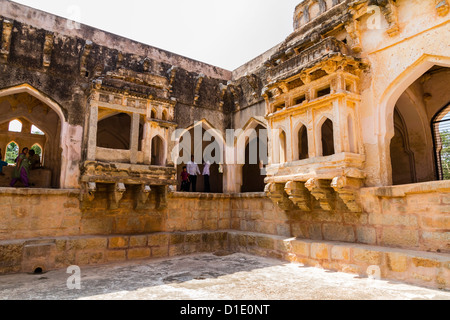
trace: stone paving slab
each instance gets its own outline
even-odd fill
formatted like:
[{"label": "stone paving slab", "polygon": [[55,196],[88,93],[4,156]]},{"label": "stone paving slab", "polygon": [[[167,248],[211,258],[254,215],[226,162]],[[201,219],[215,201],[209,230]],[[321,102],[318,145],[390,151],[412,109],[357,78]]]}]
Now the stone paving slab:
[{"label": "stone paving slab", "polygon": [[81,268],[81,290],[68,290],[67,279],[71,276],[64,270],[58,270],[39,275],[23,274],[0,276],[0,300],[417,300],[450,300],[450,292],[423,288],[390,281],[374,280],[349,274],[328,271],[296,264],[292,264],[272,259],[242,254],[203,254],[166,259]]}]

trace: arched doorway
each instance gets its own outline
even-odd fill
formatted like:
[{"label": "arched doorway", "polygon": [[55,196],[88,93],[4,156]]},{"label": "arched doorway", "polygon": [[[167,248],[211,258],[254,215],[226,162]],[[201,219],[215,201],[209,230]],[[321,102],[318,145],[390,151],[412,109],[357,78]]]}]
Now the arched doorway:
[{"label": "arched doorway", "polygon": [[323,124],[321,128],[322,150],[322,154],[325,158],[325,156],[330,156],[335,154],[334,137],[334,133],[333,122],[329,119],[327,119]]},{"label": "arched doorway", "polygon": [[35,90],[28,86],[24,85],[14,88],[0,91],[0,142],[2,150],[6,150],[7,146],[13,140],[20,150],[26,147],[30,149],[34,145],[38,144],[44,152],[44,156],[41,160],[45,162],[46,180],[45,187],[59,188],[61,184],[61,180],[62,158],[65,150],[61,144],[63,116],[61,110],[49,99],[45,97]]},{"label": "arched doorway", "polygon": [[163,139],[159,136],[155,136],[152,140],[151,149],[151,165],[156,166],[165,166],[165,150],[164,143]]},{"label": "arched doorway", "polygon": [[262,138],[260,134],[260,130],[266,130],[264,126],[258,124],[255,129],[256,135],[247,139],[247,142],[245,150],[245,163],[242,168],[242,186],[241,191],[242,193],[257,192],[263,192],[265,187],[264,163],[267,158],[267,154],[263,160],[261,157],[263,152],[267,152],[267,141],[262,140]]}]

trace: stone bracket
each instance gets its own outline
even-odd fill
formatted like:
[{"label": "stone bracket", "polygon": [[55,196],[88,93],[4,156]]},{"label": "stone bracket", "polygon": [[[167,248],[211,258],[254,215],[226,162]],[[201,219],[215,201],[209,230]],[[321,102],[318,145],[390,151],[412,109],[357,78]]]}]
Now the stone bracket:
[{"label": "stone bracket", "polygon": [[110,210],[114,210],[119,208],[119,203],[123,196],[126,191],[126,186],[122,183],[115,183],[112,188],[110,188],[108,195],[108,200],[109,208]]},{"label": "stone bracket", "polygon": [[273,203],[281,209],[285,211],[291,210],[295,208],[292,202],[289,198],[288,195],[285,190],[285,186],[284,184],[276,183],[270,183],[266,185],[265,190],[266,195],[271,199]]},{"label": "stone bracket", "polygon": [[11,42],[13,24],[11,21],[7,20],[3,20],[2,39],[1,39],[0,60],[1,63],[7,63],[10,52]]},{"label": "stone bracket", "polygon": [[362,185],[362,179],[351,178],[343,176],[341,176],[333,179],[331,186],[346,205],[348,209],[352,212],[356,213],[360,213],[362,211],[361,207],[358,203],[357,198],[357,194]]},{"label": "stone bracket", "polygon": [[156,189],[157,194],[157,198],[156,209],[161,210],[163,210],[167,208],[168,204],[169,186],[157,186]]},{"label": "stone bracket", "polygon": [[287,195],[288,195],[290,200],[303,211],[307,211],[308,212],[312,210],[311,196],[308,190],[305,186],[305,183],[299,182],[289,181],[285,186],[285,190]]},{"label": "stone bracket", "polygon": [[90,202],[91,203],[95,198],[95,192],[97,191],[97,187],[95,182],[88,182],[83,184],[82,189],[80,195],[81,208],[86,208]]},{"label": "stone bracket", "polygon": [[354,52],[358,53],[362,51],[361,37],[360,30],[359,21],[355,19],[346,24],[345,27],[347,32],[351,38],[352,39],[352,43],[351,48]]},{"label": "stone bracket", "polygon": [[147,185],[141,185],[137,195],[135,210],[140,210],[144,209],[150,195],[151,189],[151,187]]},{"label": "stone bracket", "polygon": [[334,210],[334,202],[335,198],[333,194],[333,190],[330,186],[330,182],[327,180],[323,180],[312,178],[306,182],[305,187],[310,191],[314,198],[318,200],[322,209],[326,211],[330,211]]}]

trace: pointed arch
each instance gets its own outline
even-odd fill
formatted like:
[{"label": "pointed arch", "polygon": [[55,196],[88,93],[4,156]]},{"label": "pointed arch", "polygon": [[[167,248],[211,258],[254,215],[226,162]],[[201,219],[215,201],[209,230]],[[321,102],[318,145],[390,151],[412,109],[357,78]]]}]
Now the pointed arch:
[{"label": "pointed arch", "polygon": [[151,142],[151,165],[154,166],[165,166],[166,164],[167,156],[166,158],[167,151],[166,153],[167,144],[164,138],[157,134],[152,137]]}]

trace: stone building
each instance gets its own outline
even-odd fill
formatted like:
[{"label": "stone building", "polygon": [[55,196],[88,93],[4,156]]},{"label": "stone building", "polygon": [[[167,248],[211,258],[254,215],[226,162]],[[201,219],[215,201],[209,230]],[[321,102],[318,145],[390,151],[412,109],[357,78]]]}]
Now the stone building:
[{"label": "stone building", "polygon": [[[31,177],[40,188],[22,189],[0,188],[0,273],[29,272],[59,268],[223,250],[256,254],[335,270],[366,275],[371,270],[379,270],[381,277],[449,290],[450,284],[450,182],[445,179],[445,161],[442,151],[446,144],[442,128],[450,111],[450,79],[449,4],[447,0],[304,0],[294,10],[294,31],[282,43],[232,72],[86,26],[12,2],[0,1],[1,35],[0,64],[0,146],[3,150],[10,142],[40,144],[44,171]],[[200,143],[188,142],[197,162],[202,163],[202,154],[215,146],[214,157],[221,160],[211,166],[212,193],[178,193],[182,159],[191,157],[178,149],[179,142],[188,140],[189,134],[204,137]],[[16,119],[24,123],[21,134],[8,131],[8,124]],[[43,131],[39,137],[29,134],[32,125]],[[252,141],[259,141],[257,149],[251,149]],[[200,177],[198,189],[203,191],[203,182]],[[257,150],[256,162],[249,161]]]}]

